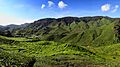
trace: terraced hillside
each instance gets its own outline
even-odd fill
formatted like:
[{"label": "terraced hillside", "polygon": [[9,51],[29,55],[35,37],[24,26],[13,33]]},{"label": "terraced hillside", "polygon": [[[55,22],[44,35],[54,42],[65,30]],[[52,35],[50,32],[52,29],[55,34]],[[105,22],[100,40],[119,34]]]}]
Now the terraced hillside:
[{"label": "terraced hillside", "polygon": [[[11,67],[15,66],[16,67],[119,67],[120,65],[120,56],[119,58],[120,53],[119,46],[120,46],[119,42],[120,38],[119,30],[120,24],[119,26],[120,20],[118,19],[113,18],[98,16],[94,17],[83,17],[79,18],[75,17],[66,17],[57,19],[51,18],[43,19],[33,22],[35,23],[28,24],[23,27],[20,26],[19,28],[14,27],[10,28],[2,27],[7,31],[6,33],[4,30],[0,30],[5,33],[3,34],[8,34],[0,36],[0,66]],[[11,34],[11,36],[7,36],[7,35]]]},{"label": "terraced hillside", "polygon": [[[115,66],[119,66],[119,58],[120,60],[119,53],[120,53],[119,48],[120,44],[116,44],[105,46],[98,47],[94,47],[90,46],[91,47],[79,46],[74,44],[68,43],[59,43],[52,41],[37,41],[33,42],[32,40],[28,40],[24,41],[25,38],[12,38],[2,37],[4,36],[0,37],[5,39],[6,40],[3,40],[8,42],[8,39],[15,42],[12,42],[8,44],[5,44],[1,43],[0,48],[0,66],[8,66],[8,67],[12,66],[16,66],[20,67],[24,66],[31,67],[29,66],[40,67],[45,67],[43,66],[49,67],[58,66],[63,67],[70,66],[75,67],[73,66],[80,67],[88,67],[86,66],[93,67],[98,67]],[[16,42],[20,42],[18,43],[16,45]]]}]

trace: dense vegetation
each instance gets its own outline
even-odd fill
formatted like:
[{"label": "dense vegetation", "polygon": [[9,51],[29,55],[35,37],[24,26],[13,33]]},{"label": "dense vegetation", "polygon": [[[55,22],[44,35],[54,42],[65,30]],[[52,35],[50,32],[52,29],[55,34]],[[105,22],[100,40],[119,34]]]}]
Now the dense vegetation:
[{"label": "dense vegetation", "polygon": [[0,66],[11,67],[13,66],[18,67],[119,67],[120,65],[120,56],[119,58],[120,52],[120,48],[119,50],[120,44],[120,19],[113,18],[107,17],[98,16],[94,17],[80,17],[82,18],[74,17],[67,17],[55,19],[56,18],[48,18],[39,20],[32,23],[18,26],[14,25],[10,25],[5,27],[0,26],[0,35],[3,35],[1,36],[0,37]]}]

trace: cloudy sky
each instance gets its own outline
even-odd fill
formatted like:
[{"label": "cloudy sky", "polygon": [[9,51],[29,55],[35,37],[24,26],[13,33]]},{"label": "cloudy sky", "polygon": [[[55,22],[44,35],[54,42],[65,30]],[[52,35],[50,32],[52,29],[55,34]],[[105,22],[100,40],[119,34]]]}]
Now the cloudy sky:
[{"label": "cloudy sky", "polygon": [[37,20],[43,18],[54,18],[52,17],[56,18],[66,16],[79,16],[77,17],[86,16],[105,16],[116,17],[120,17],[120,0],[0,0],[0,25],[17,24],[21,24],[29,22],[34,22],[32,21]]}]

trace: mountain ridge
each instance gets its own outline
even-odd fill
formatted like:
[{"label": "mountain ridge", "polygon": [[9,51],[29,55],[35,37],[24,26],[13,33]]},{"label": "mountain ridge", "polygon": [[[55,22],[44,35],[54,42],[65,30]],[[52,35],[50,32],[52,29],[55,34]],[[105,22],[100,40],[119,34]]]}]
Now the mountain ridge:
[{"label": "mountain ridge", "polygon": [[[40,20],[52,19],[57,20],[65,18],[70,18],[68,17],[75,18],[85,18],[92,17],[90,18],[95,17],[99,17],[104,18],[102,17],[106,18],[110,18],[112,17],[104,16],[91,16],[79,17],[67,16],[66,17],[58,18],[42,18],[38,20],[36,20],[33,22],[32,23],[36,22]],[[31,24],[29,23],[26,23],[18,25],[16,24],[10,24],[5,26],[1,25],[0,24],[0,28],[1,26],[4,27],[12,25],[14,25],[18,26],[26,24]],[[116,19],[120,19],[120,18],[113,18]]]},{"label": "mountain ridge", "polygon": [[[62,42],[68,42],[80,44],[79,43],[82,45],[88,45],[86,46],[93,44],[97,44],[93,46],[97,46],[101,45],[117,43],[118,42],[120,38],[119,37],[120,33],[119,35],[119,30],[116,28],[120,27],[119,24],[120,20],[117,18],[113,18],[105,16],[95,16],[93,17],[70,17],[56,18],[58,19],[52,18],[48,18],[42,19],[35,21],[32,23],[30,23],[26,25],[17,26],[17,28],[14,28],[14,25],[10,25],[6,27],[7,33],[8,31],[10,35],[14,37],[19,37],[36,38],[36,37],[41,40],[55,41]],[[110,34],[108,38],[108,36],[109,32]],[[103,40],[104,39],[106,40]]]}]

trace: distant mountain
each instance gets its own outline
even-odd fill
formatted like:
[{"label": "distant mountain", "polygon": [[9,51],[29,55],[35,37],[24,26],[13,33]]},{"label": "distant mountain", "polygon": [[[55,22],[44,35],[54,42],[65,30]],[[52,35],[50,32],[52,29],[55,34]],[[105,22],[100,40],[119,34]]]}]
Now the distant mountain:
[{"label": "distant mountain", "polygon": [[25,23],[25,24],[18,25],[12,24],[5,26],[0,26],[0,35],[7,36],[11,36],[9,37],[14,36],[12,34],[15,29],[19,29],[20,28],[21,29],[27,26],[28,24],[29,26],[29,23]]},{"label": "distant mountain", "polygon": [[24,28],[30,24],[28,23],[24,23],[26,24],[17,25],[13,24],[5,26],[5,28],[6,28],[10,31],[15,30],[13,29]]}]

